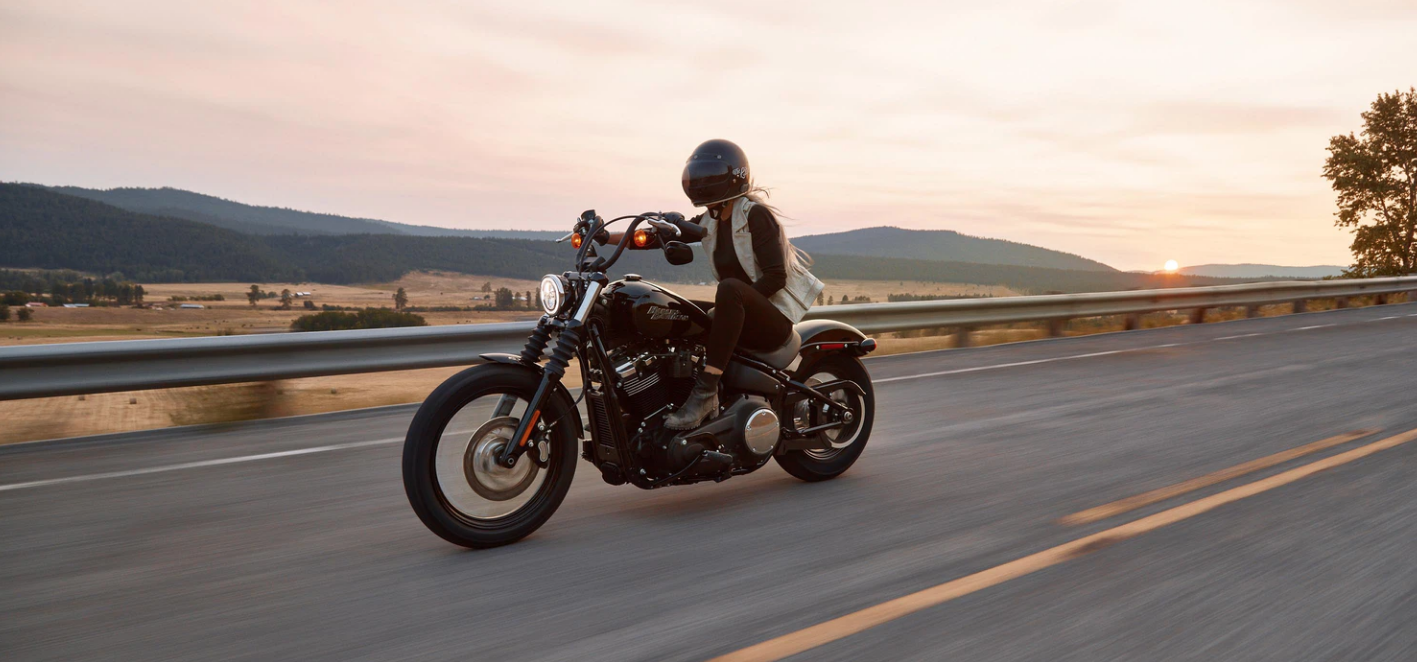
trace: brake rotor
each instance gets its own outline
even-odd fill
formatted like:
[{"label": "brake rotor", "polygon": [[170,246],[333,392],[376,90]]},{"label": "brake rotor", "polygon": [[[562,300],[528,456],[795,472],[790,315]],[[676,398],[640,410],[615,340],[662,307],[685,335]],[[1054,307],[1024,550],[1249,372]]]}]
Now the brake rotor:
[{"label": "brake rotor", "polygon": [[463,466],[466,479],[472,490],[480,496],[492,501],[506,501],[521,495],[534,481],[539,470],[536,462],[526,455],[513,467],[504,467],[496,461],[499,454],[510,443],[520,420],[509,416],[495,417],[483,424],[472,436],[464,456]]}]

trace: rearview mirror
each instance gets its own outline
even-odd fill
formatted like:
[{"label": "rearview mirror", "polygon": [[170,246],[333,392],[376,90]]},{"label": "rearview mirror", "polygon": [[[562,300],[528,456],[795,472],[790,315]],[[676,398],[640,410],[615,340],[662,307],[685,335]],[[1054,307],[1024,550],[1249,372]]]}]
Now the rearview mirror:
[{"label": "rearview mirror", "polygon": [[687,244],[677,241],[669,241],[663,246],[663,251],[667,260],[670,264],[678,266],[688,264],[692,262],[694,257],[692,249]]}]

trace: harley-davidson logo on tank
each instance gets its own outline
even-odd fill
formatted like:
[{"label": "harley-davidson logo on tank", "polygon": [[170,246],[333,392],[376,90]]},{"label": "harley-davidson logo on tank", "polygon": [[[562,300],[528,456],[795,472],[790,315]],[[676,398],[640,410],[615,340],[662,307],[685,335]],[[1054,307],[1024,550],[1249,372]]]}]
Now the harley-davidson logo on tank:
[{"label": "harley-davidson logo on tank", "polygon": [[677,321],[688,320],[691,318],[686,314],[670,308],[658,306],[650,306],[648,312],[650,319],[658,321]]}]

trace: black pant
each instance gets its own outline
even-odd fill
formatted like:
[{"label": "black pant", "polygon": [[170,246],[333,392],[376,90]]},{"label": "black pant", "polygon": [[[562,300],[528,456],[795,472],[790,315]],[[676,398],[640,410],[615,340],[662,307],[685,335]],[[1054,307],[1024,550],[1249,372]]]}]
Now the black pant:
[{"label": "black pant", "polygon": [[793,328],[793,323],[764,296],[744,281],[733,277],[719,282],[713,307],[713,321],[706,350],[706,365],[722,370],[726,368],[734,347],[740,345],[751,350],[766,351],[777,349],[786,343]]}]

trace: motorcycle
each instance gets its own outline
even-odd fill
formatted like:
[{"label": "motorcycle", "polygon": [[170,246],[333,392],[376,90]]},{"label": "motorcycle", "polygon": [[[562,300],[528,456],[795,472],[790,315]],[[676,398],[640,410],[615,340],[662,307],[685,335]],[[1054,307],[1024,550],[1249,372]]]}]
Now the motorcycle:
[{"label": "motorcycle", "polygon": [[[685,401],[702,367],[712,311],[632,273],[612,282],[606,274],[626,250],[661,250],[670,264],[683,266],[694,259],[689,243],[701,240],[705,230],[676,213],[646,213],[604,221],[592,209],[581,214],[568,238],[576,251],[575,270],[545,276],[538,288],[544,313],[520,354],[484,354],[482,362],[447,379],[423,402],[408,429],[403,452],[403,478],[407,496],[420,521],[444,540],[473,549],[505,545],[529,535],[548,520],[568,494],[578,456],[595,466],[606,483],[650,489],[726,479],[759,470],[771,459],[791,475],[805,481],[822,481],[841,475],[858,459],[868,440],[874,419],[874,398],[870,375],[860,358],[874,350],[877,342],[847,324],[823,319],[798,323],[786,345],[763,353],[737,348],[720,381],[720,409],[693,431],[665,428],[663,419]],[[582,386],[577,399],[562,381],[573,359],[578,363]],[[616,238],[607,227],[628,219],[630,226]],[[589,416],[588,434],[577,405],[583,400]],[[596,246],[615,245],[608,257],[598,256]]]}]

